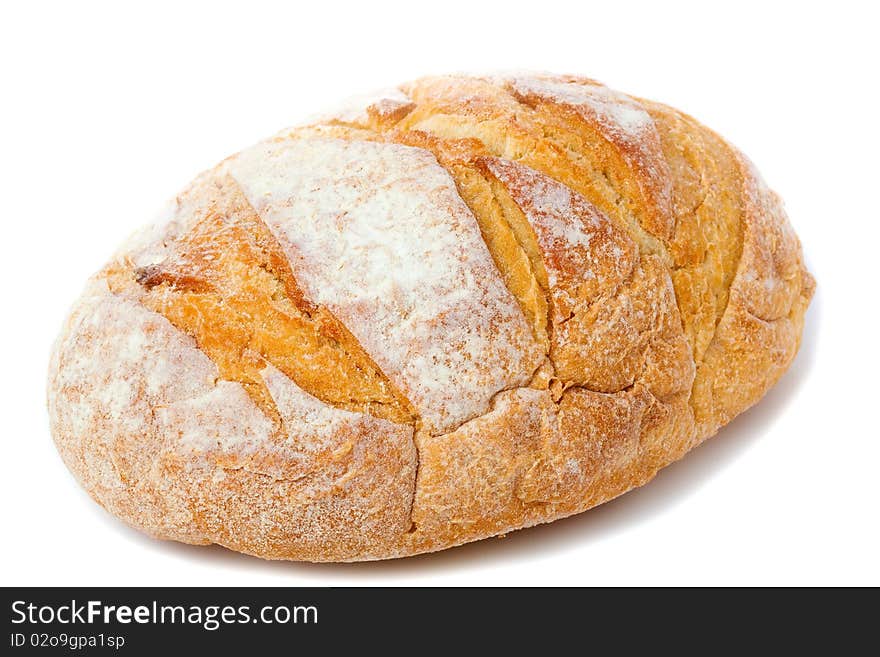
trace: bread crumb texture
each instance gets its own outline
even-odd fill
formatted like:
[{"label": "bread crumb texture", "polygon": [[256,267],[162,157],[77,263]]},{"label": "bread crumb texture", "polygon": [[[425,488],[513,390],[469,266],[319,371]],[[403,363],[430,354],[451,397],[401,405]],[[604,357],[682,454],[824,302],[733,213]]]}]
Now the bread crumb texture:
[{"label": "bread crumb texture", "polygon": [[317,561],[371,560],[433,551],[578,513],[643,484],[761,398],[786,370],[796,353],[814,284],[779,199],[741,153],[690,117],[664,105],[633,98],[580,76],[520,75],[431,77],[355,100],[236,154],[203,174],[173,200],[155,223],[133,236],[88,284],[56,342],[49,370],[48,401],[52,433],[66,465],[97,502],[129,524],[156,537],[196,544],[215,543],[264,558]]}]

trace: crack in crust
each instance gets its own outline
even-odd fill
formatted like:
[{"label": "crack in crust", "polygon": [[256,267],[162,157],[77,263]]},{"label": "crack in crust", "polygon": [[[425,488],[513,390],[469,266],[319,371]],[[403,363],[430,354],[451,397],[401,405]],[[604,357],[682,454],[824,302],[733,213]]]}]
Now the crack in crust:
[{"label": "crack in crust", "polygon": [[[148,308],[161,314],[194,339],[217,365],[224,379],[240,382],[259,406],[279,422],[273,401],[260,375],[268,361],[314,395],[342,409],[356,410],[399,423],[415,423],[415,413],[408,401],[395,389],[346,328],[329,310],[308,300],[295,279],[285,254],[230,177],[216,172],[184,195],[203,198],[203,205],[190,214],[188,227],[164,246],[157,262],[137,263],[138,253],[119,264],[109,277],[114,291],[126,289]],[[132,278],[143,288],[133,290]]]},{"label": "crack in crust", "polygon": [[[279,224],[265,221],[275,201],[248,203],[226,163],[196,180],[167,225],[124,251],[100,276],[113,293],[88,291],[55,349],[49,395],[53,432],[65,461],[94,497],[114,513],[155,535],[193,543],[215,542],[263,557],[320,561],[377,559],[432,551],[577,513],[641,485],[757,400],[786,370],[797,350],[813,283],[780,203],[746,159],[719,137],[677,110],[614,92],[585,77],[534,76],[427,78],[349,105],[307,126],[284,131],[267,143],[268,157],[293,140],[327,140],[402,145],[428,151],[451,177],[459,197],[469,209],[496,269],[480,269],[480,276],[499,277],[531,329],[528,367],[493,391],[483,412],[426,427],[409,388],[393,385],[393,372],[317,296],[314,279],[301,288],[296,250],[279,244]],[[170,362],[161,344],[146,337],[150,352],[181,380],[168,382],[148,365],[135,366],[142,331],[159,331],[172,346]],[[114,333],[122,309],[141,318]],[[375,163],[366,162],[353,180],[369,180]]]}]

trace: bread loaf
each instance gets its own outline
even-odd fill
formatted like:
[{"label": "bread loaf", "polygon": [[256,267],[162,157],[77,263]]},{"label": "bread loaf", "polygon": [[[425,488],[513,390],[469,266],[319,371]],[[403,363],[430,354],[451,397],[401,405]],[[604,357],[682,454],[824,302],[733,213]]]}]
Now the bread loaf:
[{"label": "bread loaf", "polygon": [[578,513],[643,484],[761,398],[789,366],[796,353],[814,284],[779,199],[741,153],[690,117],[664,105],[627,96],[585,78],[544,75],[427,78],[358,101],[236,154],[200,176],[174,200],[157,223],[134,236],[88,284],[57,340],[49,369],[48,402],[52,432],[62,458],[83,487],[108,511],[151,536],[197,544],[215,543],[263,558],[320,561],[383,559],[433,551]]}]

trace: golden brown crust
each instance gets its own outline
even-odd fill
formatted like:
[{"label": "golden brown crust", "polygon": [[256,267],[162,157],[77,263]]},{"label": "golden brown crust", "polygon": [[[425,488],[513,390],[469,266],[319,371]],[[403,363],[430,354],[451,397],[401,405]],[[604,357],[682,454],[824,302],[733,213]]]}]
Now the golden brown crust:
[{"label": "golden brown crust", "polygon": [[75,308],[52,356],[49,404],[53,435],[65,463],[98,503],[122,519],[156,537],[198,544],[215,543],[268,558],[341,560],[383,555],[384,547],[408,529],[417,461],[412,427],[327,406],[304,392],[280,371],[268,365],[261,373],[287,431],[283,435],[238,382],[221,379],[216,365],[197,347],[196,342],[159,314],[148,310],[129,294],[114,294],[102,279],[91,283]]},{"label": "golden brown crust", "polygon": [[189,214],[189,228],[168,246],[161,262],[139,267],[127,259],[114,265],[110,282],[113,292],[128,290],[146,307],[161,314],[194,339],[218,366],[222,378],[240,382],[260,406],[274,415],[272,401],[259,373],[269,361],[310,393],[338,407],[364,411],[397,422],[412,422],[413,410],[346,329],[327,309],[311,302],[302,292],[278,243],[228,175],[217,173],[208,175],[183,196],[203,196],[211,200]]},{"label": "golden brown crust", "polygon": [[[568,75],[427,78],[350,106],[309,126],[284,131],[242,165],[238,155],[202,176],[179,198],[171,221],[128,246],[97,276],[67,322],[50,366],[49,403],[53,434],[66,464],[97,501],[131,524],[159,537],[194,543],[212,542],[265,558],[329,561],[379,559],[436,550],[581,512],[642,484],[759,399],[794,359],[814,285],[779,200],[740,153],[694,119],[666,106],[625,96],[588,79]],[[351,176],[325,191],[300,185],[298,197],[283,196],[284,178],[312,156],[339,163],[330,175]],[[368,297],[381,269],[356,269],[363,251],[388,251],[390,298]],[[406,369],[406,327],[432,355],[417,370]],[[327,216],[315,229],[331,236],[318,245],[293,222]],[[461,280],[448,287],[435,276],[447,265]],[[377,337],[365,320],[374,306],[376,326],[391,327]],[[495,357],[497,376],[475,366]],[[425,420],[430,399],[444,410]],[[429,233],[434,244],[415,247]]]},{"label": "golden brown crust", "polygon": [[739,263],[727,297],[727,304],[697,370],[692,402],[701,439],[711,435],[738,414],[758,401],[785,371],[795,356],[800,343],[805,313],[815,288],[815,281],[804,266],[800,244],[787,219],[780,198],[768,188],[750,162],[744,156],[738,155],[742,179],[743,217],[743,245]]}]

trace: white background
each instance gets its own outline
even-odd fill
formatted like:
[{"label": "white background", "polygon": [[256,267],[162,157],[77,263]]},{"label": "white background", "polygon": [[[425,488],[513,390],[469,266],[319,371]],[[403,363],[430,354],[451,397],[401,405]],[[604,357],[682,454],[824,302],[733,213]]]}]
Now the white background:
[{"label": "white background", "polygon": [[[394,6],[379,3],[291,2],[268,5],[251,0],[234,5],[223,3],[106,3],[4,3],[0,13],[0,179],[2,183],[2,434],[0,583],[125,585],[608,584],[880,584],[878,513],[880,454],[876,412],[879,137],[877,18],[868,15],[870,3],[730,3],[725,10],[714,3],[532,2],[413,2]],[[586,74],[622,90],[680,106],[748,152],[784,199],[818,284],[800,354],[791,370],[763,402],[645,487],[582,516],[434,555],[376,564],[330,565],[271,563],[225,551],[158,542],[140,535],[106,514],[79,489],[53,450],[44,404],[44,379],[50,345],[81,285],[125,237],[191,178],[220,159],[347,96],[431,73],[525,68]]]}]

